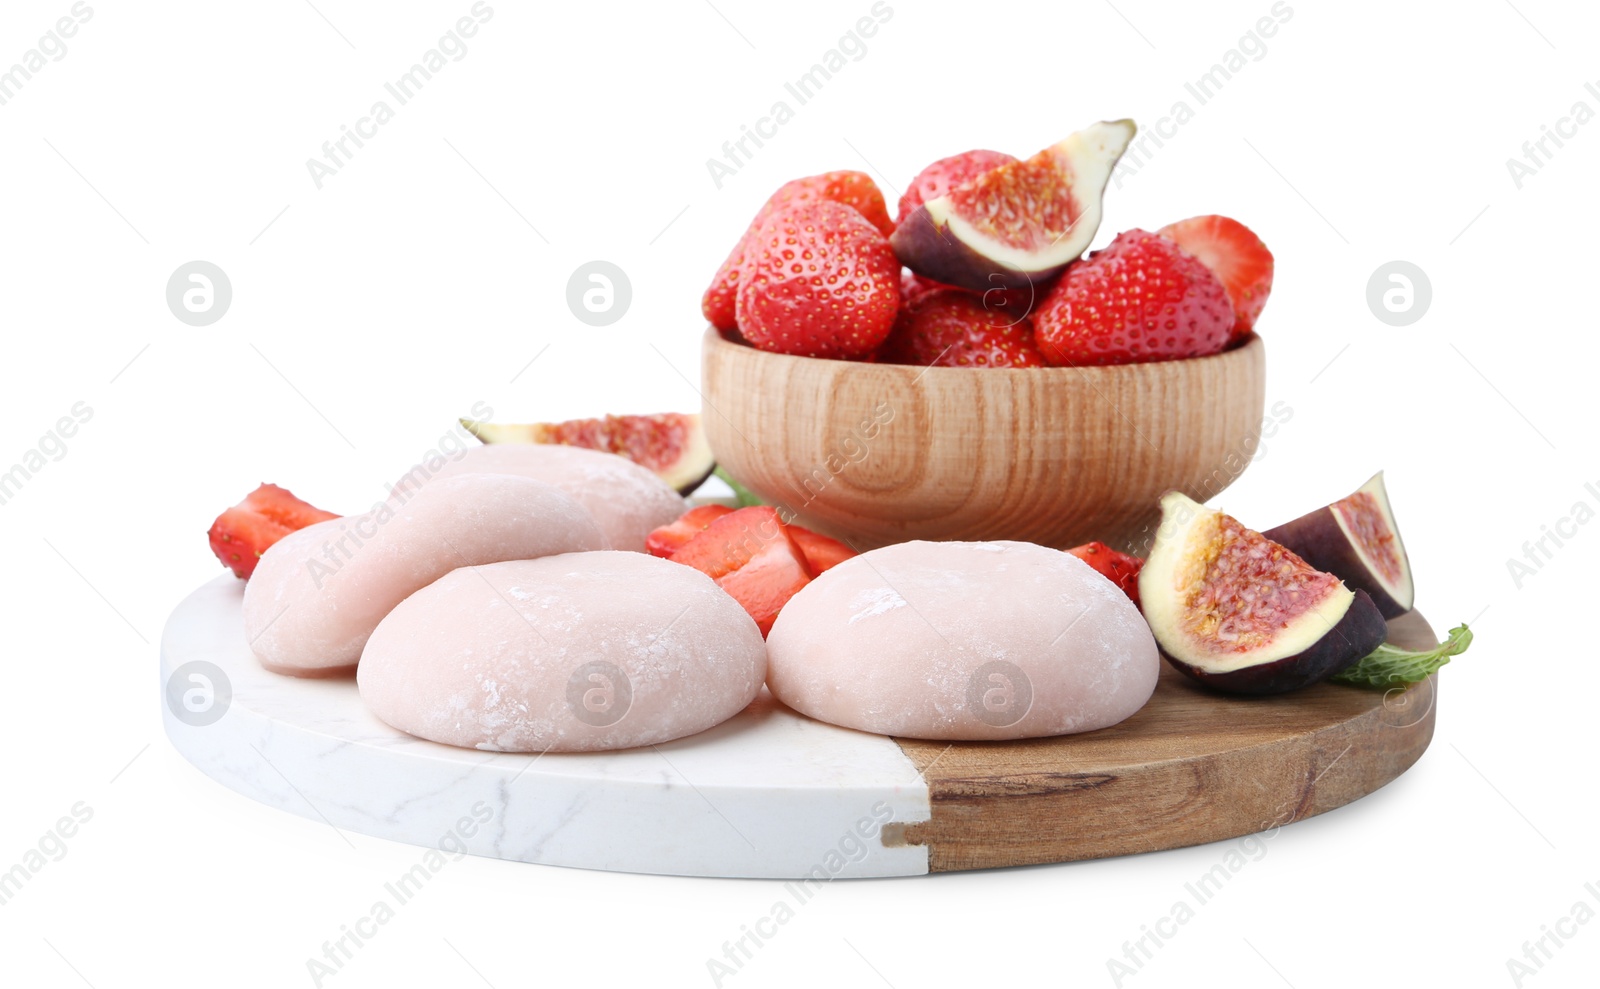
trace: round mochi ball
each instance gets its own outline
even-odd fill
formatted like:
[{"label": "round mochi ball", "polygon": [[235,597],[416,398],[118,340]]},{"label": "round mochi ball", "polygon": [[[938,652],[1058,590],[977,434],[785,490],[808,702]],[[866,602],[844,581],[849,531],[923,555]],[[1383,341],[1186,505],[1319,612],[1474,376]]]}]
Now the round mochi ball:
[{"label": "round mochi ball", "polygon": [[411,594],[458,567],[603,548],[604,536],[588,510],[559,488],[516,475],[476,474],[439,480],[405,498],[380,503],[367,513],[320,522],[290,534],[264,552],[244,591],[243,610],[244,632],[258,661],[274,672],[302,676],[325,676],[349,672],[357,663],[368,637],[390,610]]},{"label": "round mochi ball", "polygon": [[602,550],[458,569],[411,596],[381,622],[366,644],[357,673],[360,692],[372,711],[389,725],[416,736],[451,745],[501,752],[571,752],[619,749],[667,741],[700,732],[734,716],[756,698],[766,671],[766,649],[759,629],[744,609],[705,575],[689,567],[639,553]]},{"label": "round mochi ball", "polygon": [[608,548],[643,552],[649,532],[678,518],[688,509],[685,499],[650,470],[620,455],[581,448],[551,444],[495,444],[472,448],[450,459],[440,457],[416,466],[395,484],[396,495],[433,479],[471,473],[515,474],[547,483],[564,491],[589,509],[608,539]]},{"label": "round mochi ball", "polygon": [[1070,554],[1026,542],[912,542],[866,552],[819,575],[786,604],[768,635],[768,688],[779,701],[817,720],[875,733],[933,740],[987,740],[1038,737],[1088,731],[1116,724],[1140,709],[1153,693],[1160,669],[1156,643],[1139,611],[1116,585]]}]

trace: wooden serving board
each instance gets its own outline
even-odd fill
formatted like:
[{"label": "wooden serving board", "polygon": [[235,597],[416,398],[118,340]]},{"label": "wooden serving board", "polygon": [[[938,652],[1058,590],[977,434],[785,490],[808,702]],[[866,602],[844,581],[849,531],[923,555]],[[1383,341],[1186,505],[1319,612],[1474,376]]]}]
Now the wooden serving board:
[{"label": "wooden serving board", "polygon": [[[362,704],[353,679],[299,680],[261,670],[246,646],[240,618],[241,584],[228,575],[202,586],[175,610],[162,636],[161,671],[164,722],[173,745],[208,776],[259,801],[347,831],[431,846],[450,833],[469,853],[521,861],[611,870],[688,875],[823,879],[899,875],[1095,858],[1198,844],[1266,830],[1341,806],[1383,786],[1417,761],[1433,736],[1436,679],[1389,693],[1327,684],[1276,698],[1235,698],[1209,693],[1168,669],[1147,707],[1118,726],[1087,734],[1018,742],[949,743],[891,739],[811,721],[763,695],[746,710],[715,729],[672,743],[612,753],[520,755],[458,749],[412,738],[378,721]],[[1391,623],[1391,641],[1410,646],[1432,645],[1434,633],[1414,613]],[[213,691],[210,711],[186,711],[182,699],[198,686]]]},{"label": "wooden serving board", "polygon": [[[1328,684],[1277,697],[1228,697],[1206,690],[1164,663],[1156,693],[1145,707],[1121,724],[1088,734],[1026,741],[958,744],[897,740],[929,785],[932,819],[904,828],[904,840],[928,846],[931,872],[1096,858],[1185,846],[1262,831],[1330,810],[1363,797],[1396,778],[1419,759],[1433,737],[1437,676],[1406,690],[1385,692]],[[1430,648],[1438,642],[1426,621],[1414,611],[1390,623],[1390,642],[1410,648]]]}]

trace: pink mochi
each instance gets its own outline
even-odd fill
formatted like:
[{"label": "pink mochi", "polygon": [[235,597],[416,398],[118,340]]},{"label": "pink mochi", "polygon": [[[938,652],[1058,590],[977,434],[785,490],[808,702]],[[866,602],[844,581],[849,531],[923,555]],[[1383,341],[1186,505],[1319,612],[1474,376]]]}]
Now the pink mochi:
[{"label": "pink mochi", "polygon": [[320,522],[293,533],[266,550],[246,586],[243,604],[244,628],[254,654],[266,669],[290,675],[321,676],[349,672],[357,663],[369,635],[398,603],[443,575],[462,566],[602,548],[605,536],[585,507],[558,488],[520,476],[477,474],[433,482],[404,501],[396,497],[365,514]]},{"label": "pink mochi", "polygon": [[411,596],[381,622],[366,644],[357,675],[361,695],[380,720],[413,735],[445,744],[501,752],[573,752],[618,749],[663,742],[700,732],[732,717],[757,697],[766,670],[766,652],[761,633],[745,610],[705,575],[689,567],[639,553],[604,550],[458,569]]},{"label": "pink mochi", "polygon": [[1071,554],[1024,542],[935,542],[913,541],[871,551],[837,565],[809,583],[785,605],[768,636],[768,689],[783,704],[818,720],[880,734],[935,740],[1017,739],[1090,731],[1119,723],[1141,708],[1153,693],[1161,666],[1155,641],[1140,612],[1115,585]]},{"label": "pink mochi", "polygon": [[591,512],[609,542],[606,548],[643,552],[648,533],[675,520],[688,509],[683,498],[650,470],[620,455],[552,444],[495,444],[472,448],[448,459],[440,457],[412,468],[394,487],[397,493],[414,490],[436,479],[480,472],[522,475],[563,489]]}]

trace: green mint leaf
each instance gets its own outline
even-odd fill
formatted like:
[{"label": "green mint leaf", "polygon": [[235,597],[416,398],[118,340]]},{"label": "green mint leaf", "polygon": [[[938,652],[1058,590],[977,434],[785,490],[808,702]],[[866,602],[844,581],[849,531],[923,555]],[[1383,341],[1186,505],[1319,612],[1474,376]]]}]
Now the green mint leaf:
[{"label": "green mint leaf", "polygon": [[1433,649],[1417,651],[1403,649],[1386,644],[1379,646],[1374,652],[1329,678],[1333,682],[1383,689],[1402,684],[1419,682],[1448,663],[1452,657],[1465,653],[1474,636],[1466,624],[1461,624],[1451,630],[1447,638]]},{"label": "green mint leaf", "polygon": [[735,479],[720,464],[714,468],[714,475],[720,479],[732,489],[737,499],[740,508],[766,504],[760,498],[747,489]]}]

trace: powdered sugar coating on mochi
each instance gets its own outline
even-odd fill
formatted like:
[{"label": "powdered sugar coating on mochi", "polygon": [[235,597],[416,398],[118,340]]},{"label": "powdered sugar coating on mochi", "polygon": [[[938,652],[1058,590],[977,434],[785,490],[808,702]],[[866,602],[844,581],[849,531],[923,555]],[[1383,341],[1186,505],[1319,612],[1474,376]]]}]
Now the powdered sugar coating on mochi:
[{"label": "powdered sugar coating on mochi", "polygon": [[245,633],[258,660],[273,672],[317,677],[347,671],[356,665],[368,636],[389,611],[412,593],[460,566],[603,548],[605,537],[587,509],[557,487],[515,475],[474,474],[431,483],[404,501],[396,497],[367,513],[321,522],[292,533],[265,551],[246,586],[243,607]]},{"label": "powdered sugar coating on mochi", "polygon": [[1026,542],[913,542],[868,551],[821,574],[787,603],[768,636],[768,687],[778,700],[817,720],[881,734],[940,740],[976,740],[1038,737],[1094,730],[1120,722],[1143,706],[1155,689],[1160,663],[1154,639],[1139,611],[1116,586],[1072,555]]},{"label": "powdered sugar coating on mochi", "polygon": [[361,694],[377,717],[401,731],[445,744],[505,752],[568,752],[619,749],[662,742],[697,733],[732,717],[755,699],[765,676],[766,649],[754,620],[709,578],[690,567],[638,553],[605,550],[458,569],[412,596],[385,618],[368,642],[357,673]]},{"label": "powdered sugar coating on mochi", "polygon": [[590,510],[610,543],[607,548],[643,552],[649,531],[674,521],[688,509],[685,500],[653,472],[620,455],[555,444],[492,444],[469,449],[446,460],[442,456],[413,468],[395,484],[395,492],[410,491],[435,479],[477,472],[515,474],[539,480],[562,489]]}]

